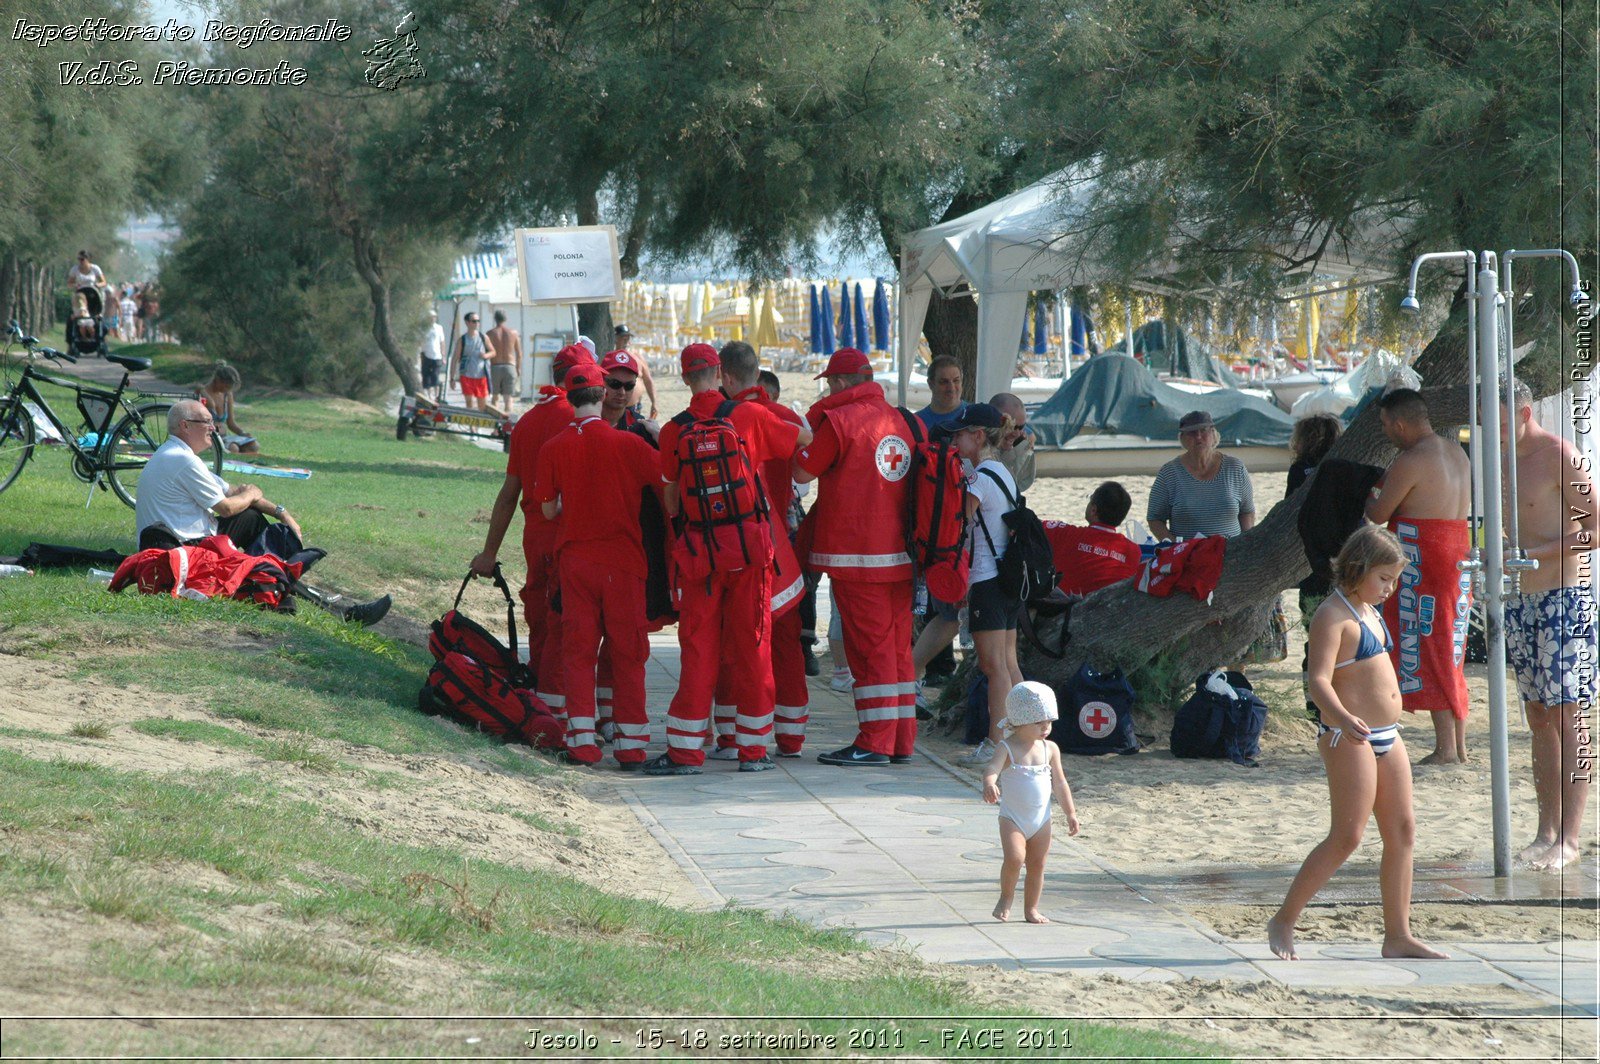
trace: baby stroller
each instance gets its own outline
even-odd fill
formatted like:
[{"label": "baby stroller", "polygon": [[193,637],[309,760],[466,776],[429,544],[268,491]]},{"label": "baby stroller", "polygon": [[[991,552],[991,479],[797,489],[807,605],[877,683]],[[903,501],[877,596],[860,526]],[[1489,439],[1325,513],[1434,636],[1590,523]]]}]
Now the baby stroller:
[{"label": "baby stroller", "polygon": [[109,352],[106,341],[107,331],[102,315],[103,308],[100,293],[92,285],[78,288],[75,309],[66,326],[66,341],[69,352],[76,355],[104,356]]}]

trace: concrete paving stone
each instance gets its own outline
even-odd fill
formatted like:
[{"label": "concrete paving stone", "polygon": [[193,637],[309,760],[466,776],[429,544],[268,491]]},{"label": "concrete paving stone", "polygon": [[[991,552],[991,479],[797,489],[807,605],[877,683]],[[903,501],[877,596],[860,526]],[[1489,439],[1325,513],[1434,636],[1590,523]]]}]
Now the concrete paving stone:
[{"label": "concrete paving stone", "polygon": [[1447,952],[1467,954],[1496,963],[1528,961],[1543,962],[1555,962],[1547,944],[1523,942],[1461,942],[1452,944],[1448,947]]},{"label": "concrete paving stone", "polygon": [[734,834],[708,834],[698,837],[675,835],[684,851],[697,861],[701,856],[718,855],[747,855],[753,861],[769,855],[787,852],[788,846],[775,840],[755,840],[742,838]]},{"label": "concrete paving stone", "polygon": [[1510,984],[1514,981],[1495,966],[1478,959],[1459,959],[1459,954],[1446,942],[1439,947],[1451,955],[1451,959],[1440,961],[1392,959],[1381,962],[1412,971],[1417,977],[1415,986],[1468,986]]},{"label": "concrete paving stone", "polygon": [[1571,961],[1586,961],[1592,964],[1600,959],[1600,944],[1591,939],[1568,938],[1563,940],[1546,944],[1547,950],[1553,955]]},{"label": "concrete paving stone", "polygon": [[[1042,905],[1043,913],[1054,921],[1047,925],[1034,925],[1024,922],[1019,910],[1013,909],[1012,922],[1002,923],[987,914],[983,922],[976,925],[985,936],[993,940],[1030,967],[1036,962],[1053,961],[1066,957],[1096,956],[1106,960],[1107,954],[1096,950],[1100,947],[1114,947],[1128,941],[1125,934],[1107,929],[1059,921],[1048,905]],[[1123,962],[1120,956],[1111,958]]]},{"label": "concrete paving stone", "polygon": [[1134,982],[1152,971],[1148,965],[1114,963],[1097,958],[1079,957],[1036,962],[1027,966],[1029,971],[1069,974],[1077,978],[1095,979],[1107,976]]},{"label": "concrete paving stone", "polygon": [[[1251,941],[1230,939],[1226,940],[1228,947],[1245,959],[1252,961],[1275,961],[1279,960],[1272,952],[1265,940],[1265,928],[1259,941]],[[1302,960],[1328,959],[1324,951],[1338,944],[1300,941],[1296,943],[1296,952]]]},{"label": "concrete paving stone", "polygon": [[1288,986],[1297,988],[1406,986],[1415,983],[1415,973],[1399,967],[1381,963],[1354,962],[1347,960],[1301,960],[1295,961],[1269,960],[1252,962],[1253,966],[1269,977]]}]

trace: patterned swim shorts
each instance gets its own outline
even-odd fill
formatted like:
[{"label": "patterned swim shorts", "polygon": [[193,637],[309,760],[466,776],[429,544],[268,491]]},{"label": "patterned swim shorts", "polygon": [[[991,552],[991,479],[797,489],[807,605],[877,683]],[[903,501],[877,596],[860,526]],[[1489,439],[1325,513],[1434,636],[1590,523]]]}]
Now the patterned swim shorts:
[{"label": "patterned swim shorts", "polygon": [[1550,706],[1565,704],[1593,705],[1596,693],[1596,601],[1591,586],[1561,588],[1515,596],[1506,596],[1504,613],[1508,654],[1522,699]]}]

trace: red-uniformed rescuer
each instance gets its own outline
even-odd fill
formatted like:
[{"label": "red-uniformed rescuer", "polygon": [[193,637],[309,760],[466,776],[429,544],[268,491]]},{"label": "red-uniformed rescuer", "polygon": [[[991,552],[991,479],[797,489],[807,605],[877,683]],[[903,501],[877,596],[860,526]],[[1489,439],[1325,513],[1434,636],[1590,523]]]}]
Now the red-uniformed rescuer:
[{"label": "red-uniformed rescuer", "polygon": [[720,356],[712,346],[697,342],[681,353],[682,378],[692,394],[688,410],[663,425],[660,438],[660,466],[668,514],[677,519],[679,530],[671,548],[679,608],[680,681],[667,716],[668,751],[645,765],[647,775],[692,775],[701,772],[713,699],[720,682],[735,707],[741,771],[759,771],[773,767],[766,748],[772,725],[770,574],[774,534],[758,471],[763,461],[792,455],[811,432],[753,404],[731,402],[720,390]]},{"label": "red-uniformed rescuer", "polygon": [[491,575],[504,537],[520,501],[524,519],[522,541],[527,576],[519,594],[525,611],[529,660],[536,672],[539,697],[560,717],[565,710],[560,673],[560,617],[549,610],[550,583],[554,575],[554,553],[557,525],[545,517],[533,494],[537,455],[547,442],[567,427],[574,414],[563,385],[566,372],[575,365],[593,362],[586,349],[574,344],[561,349],[552,360],[553,385],[541,386],[535,405],[518,419],[512,433],[505,477],[493,508],[483,550],[469,565],[474,574]]},{"label": "red-uniformed rescuer", "polygon": [[[804,741],[809,701],[799,604],[805,593],[805,580],[786,530],[786,517],[794,498],[790,454],[785,454],[762,462],[759,472],[770,508],[774,551],[770,581],[771,623],[771,669],[774,699],[773,737],[780,757],[799,757]],[[759,356],[751,345],[739,340],[724,345],[720,352],[723,392],[737,402],[751,402],[777,417],[809,431],[801,415],[773,400],[760,384]],[[725,688],[719,686],[715,703],[718,750],[712,757],[722,756],[728,742],[737,757],[737,721]],[[722,719],[725,708],[729,719]]]},{"label": "red-uniformed rescuer", "polygon": [[604,389],[599,367],[590,362],[567,371],[566,385],[575,413],[571,424],[539,451],[535,495],[548,519],[560,518],[556,549],[562,623],[561,653],[567,712],[567,760],[592,765],[601,759],[595,732],[596,664],[602,637],[609,643],[613,673],[615,737],[612,751],[623,770],[634,770],[643,763],[649,735],[645,703],[645,671],[648,655],[645,608],[646,561],[638,515],[641,488],[655,483],[655,451],[632,433],[617,432],[599,416]]},{"label": "red-uniformed rescuer", "polygon": [[804,521],[798,541],[805,566],[829,574],[843,623],[846,654],[854,677],[853,691],[859,730],[853,744],[818,757],[822,763],[845,766],[905,763],[914,753],[916,685],[911,653],[912,565],[906,550],[906,517],[911,451],[905,418],[885,400],[882,387],[873,381],[870,360],[855,348],[837,350],[818,379],[826,378],[829,394],[812,406],[806,417],[815,430],[815,440],[795,457],[795,481],[819,480],[818,500]]}]

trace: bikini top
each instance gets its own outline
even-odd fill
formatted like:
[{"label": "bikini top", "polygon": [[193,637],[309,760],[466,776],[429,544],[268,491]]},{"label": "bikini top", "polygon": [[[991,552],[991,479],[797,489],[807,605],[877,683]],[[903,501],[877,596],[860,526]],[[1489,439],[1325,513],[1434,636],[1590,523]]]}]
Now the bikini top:
[{"label": "bikini top", "polygon": [[1393,647],[1388,629],[1380,614],[1378,618],[1383,637],[1381,643],[1340,589],[1335,588],[1334,592],[1347,607],[1357,622],[1360,634],[1354,657],[1335,663],[1335,669],[1388,652]]}]

